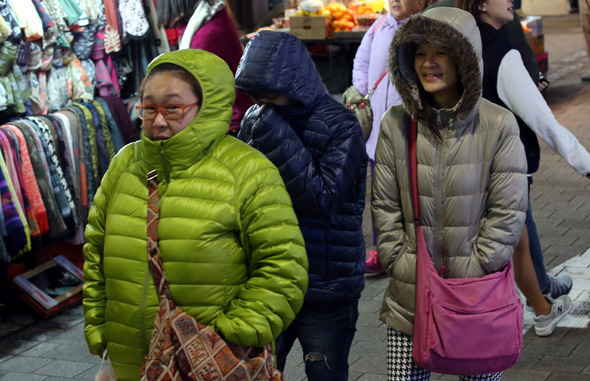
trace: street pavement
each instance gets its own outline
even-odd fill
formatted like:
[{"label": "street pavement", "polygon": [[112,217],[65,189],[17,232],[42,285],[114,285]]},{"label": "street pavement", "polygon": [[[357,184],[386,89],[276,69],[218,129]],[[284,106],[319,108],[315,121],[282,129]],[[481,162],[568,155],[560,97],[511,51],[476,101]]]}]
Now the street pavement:
[{"label": "street pavement", "polygon": [[[535,174],[531,194],[534,215],[544,251],[546,267],[554,274],[565,272],[571,273],[575,280],[572,296],[575,302],[573,315],[565,319],[550,337],[540,338],[527,326],[521,355],[517,364],[504,373],[504,381],[590,381],[590,330],[587,325],[590,305],[590,180],[580,176],[542,142],[542,156],[540,170]],[[99,368],[100,359],[89,354],[83,335],[83,315],[81,306],[77,306],[47,319],[42,319],[26,309],[21,309],[5,316],[0,324],[0,381],[53,380],[92,380]],[[546,49],[549,53],[549,71],[547,76],[551,84],[545,95],[557,119],[574,133],[583,145],[590,148],[590,83],[581,83],[580,76],[590,70],[577,15],[543,17]],[[360,301],[360,315],[350,357],[350,380],[363,381],[386,381],[386,328],[378,319],[381,302],[388,280],[386,276],[367,276],[365,288]],[[300,348],[297,344],[289,356],[285,373],[287,380],[305,380],[304,365]],[[370,214],[367,207],[363,223],[369,250],[372,244],[370,229]],[[432,380],[449,380],[458,378],[433,374]]]}]

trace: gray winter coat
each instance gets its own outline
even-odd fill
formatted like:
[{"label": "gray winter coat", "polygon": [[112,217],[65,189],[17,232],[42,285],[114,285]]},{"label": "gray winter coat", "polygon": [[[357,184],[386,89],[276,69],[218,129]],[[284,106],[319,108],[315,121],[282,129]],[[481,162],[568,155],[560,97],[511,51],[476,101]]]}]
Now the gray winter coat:
[{"label": "gray winter coat", "polygon": [[[523,227],[527,202],[526,160],[515,117],[507,110],[481,98],[482,69],[480,36],[475,21],[469,13],[453,8],[436,8],[413,17],[402,26],[392,41],[389,68],[391,76],[404,104],[390,108],[383,117],[377,150],[372,192],[372,214],[377,237],[379,260],[392,278],[386,291],[380,319],[395,330],[411,336],[413,331],[416,272],[416,242],[408,180],[405,113],[410,114],[418,123],[417,154],[421,220],[429,253],[437,270],[443,269],[444,278],[477,277],[500,270],[507,264],[520,237]],[[454,60],[464,89],[460,99],[453,109],[435,109],[428,106],[413,65],[414,47],[418,43],[431,44],[447,51]],[[426,123],[434,123],[440,132],[441,140],[434,136]]]}]

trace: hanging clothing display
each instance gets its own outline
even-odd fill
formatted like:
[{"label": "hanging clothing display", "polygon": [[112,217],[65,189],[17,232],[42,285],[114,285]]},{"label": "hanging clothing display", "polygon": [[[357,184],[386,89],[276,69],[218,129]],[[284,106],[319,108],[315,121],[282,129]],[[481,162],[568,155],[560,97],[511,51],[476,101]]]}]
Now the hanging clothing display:
[{"label": "hanging clothing display", "polygon": [[101,180],[115,154],[138,133],[129,115],[135,111],[126,105],[129,98],[135,97],[149,62],[159,54],[170,50],[163,28],[155,26],[155,1],[137,0],[0,0],[0,192],[3,208],[0,218],[0,262],[10,262],[32,250],[32,242],[44,244],[65,242],[81,245],[88,212]]},{"label": "hanging clothing display", "polygon": [[31,250],[31,237],[44,236],[51,242],[67,241],[78,245],[83,243],[83,233],[89,208],[100,182],[116,152],[126,143],[114,117],[119,109],[109,106],[111,101],[100,97],[93,100],[73,102],[66,108],[45,115],[25,116],[0,126],[0,190],[3,206],[0,230],[2,241],[0,245],[0,260],[9,261]]}]

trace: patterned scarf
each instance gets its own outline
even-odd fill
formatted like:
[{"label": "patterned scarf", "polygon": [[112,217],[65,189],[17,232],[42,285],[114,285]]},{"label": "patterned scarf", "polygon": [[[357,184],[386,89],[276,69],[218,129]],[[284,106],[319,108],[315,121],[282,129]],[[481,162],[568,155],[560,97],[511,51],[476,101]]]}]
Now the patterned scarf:
[{"label": "patterned scarf", "polygon": [[44,150],[36,130],[32,121],[24,119],[22,119],[10,123],[20,129],[26,141],[33,169],[45,208],[47,212],[47,218],[51,223],[46,236],[51,242],[55,242],[63,240],[69,233],[59,210],[53,190],[47,165]]},{"label": "patterned scarf", "polygon": [[6,164],[8,169],[21,206],[24,210],[24,214],[32,236],[40,236],[41,233],[39,228],[31,205],[26,187],[24,185],[24,178],[23,180],[21,165],[15,149],[17,142],[13,141],[12,135],[11,131],[4,129],[0,129],[0,140]]},{"label": "patterned scarf", "polygon": [[43,144],[44,151],[50,172],[50,178],[53,188],[56,200],[61,212],[61,214],[69,230],[73,232],[74,224],[72,212],[75,207],[74,202],[66,181],[55,150],[54,141],[48,126],[40,119],[36,117],[27,117],[28,120],[32,121]]},{"label": "patterned scarf", "polygon": [[0,153],[0,193],[7,234],[5,243],[10,254],[14,256],[19,252],[30,250],[30,233],[27,225],[24,221],[24,216],[21,208],[17,201],[15,204],[15,195],[16,193],[14,189],[8,173],[6,164],[2,155]]},{"label": "patterned scarf", "polygon": [[106,114],[101,103],[96,100],[90,101],[92,105],[95,109],[98,114],[99,120],[99,125],[97,125],[103,132],[104,139],[109,161],[110,162],[115,155],[117,151],[115,149],[112,136],[111,137],[111,132],[107,121]]},{"label": "patterned scarf", "polygon": [[113,116],[126,144],[131,142],[134,134],[134,130],[133,123],[131,119],[130,114],[127,109],[123,101],[120,97],[109,96],[105,96],[101,98],[103,98],[108,105],[110,111]]},{"label": "patterned scarf", "polygon": [[[15,134],[21,151],[21,173],[23,177],[24,187],[27,191],[33,212],[38,226],[39,234],[44,234],[49,230],[49,226],[46,209],[45,208],[31,162],[30,157],[25,138],[20,129],[12,125],[2,125],[0,128],[7,128]],[[32,231],[31,235],[35,236],[36,234]]]},{"label": "patterned scarf", "polygon": [[[103,178],[102,177],[108,168],[111,157],[107,148],[107,138],[104,133],[103,130],[100,117],[95,106],[93,104],[82,102],[78,102],[82,105],[88,109],[91,114],[93,123],[93,127],[95,134],[97,151],[98,155],[99,171],[99,178]],[[110,140],[110,135],[108,135],[108,139]],[[112,141],[110,145],[112,148]],[[114,152],[114,149],[111,150]],[[91,128],[89,125],[89,129]]]},{"label": "patterned scarf", "polygon": [[87,163],[87,170],[92,172],[92,177],[89,176],[89,183],[92,178],[92,189],[89,185],[88,192],[89,190],[89,201],[91,204],[94,194],[100,183],[101,178],[99,168],[99,151],[97,143],[97,139],[93,116],[88,108],[81,103],[73,102],[72,105],[82,113],[85,123],[81,123],[80,125],[84,135],[84,146],[85,150],[88,146],[89,151],[85,151]]},{"label": "patterned scarf", "polygon": [[67,108],[58,112],[57,114],[63,114],[70,122],[71,125],[76,127],[71,129],[74,161],[77,165],[76,173],[79,175],[79,202],[81,207],[79,213],[83,218],[81,219],[84,225],[88,212],[88,193],[85,160],[82,137],[80,129],[80,119],[73,108]]},{"label": "patterned scarf", "polygon": [[118,2],[115,0],[103,0],[104,7],[104,11],[106,18],[106,25],[104,33],[105,37],[105,51],[107,54],[121,50],[121,37],[119,31],[118,22],[118,18],[121,18],[118,14]]},{"label": "patterned scarf", "polygon": [[105,116],[106,123],[110,133],[113,145],[113,149],[115,153],[119,151],[125,144],[122,134],[111,112],[107,103],[104,99],[99,97],[96,100],[100,105]]},{"label": "patterned scarf", "polygon": [[80,106],[77,106],[75,103],[65,110],[72,110],[78,118],[79,122],[78,125],[81,162],[80,173],[83,178],[81,179],[82,197],[82,205],[89,207],[95,193],[94,180],[94,172],[92,169],[92,151],[90,147],[90,142],[85,114]]},{"label": "patterned scarf", "polygon": [[8,172],[7,171],[7,176],[9,176],[12,182],[12,184],[16,192],[17,202],[22,206],[24,205],[24,201],[22,197],[21,187],[16,169],[16,166],[14,162],[14,157],[11,146],[10,147],[10,142],[4,132],[0,130],[0,148],[2,152]]},{"label": "patterned scarf", "polygon": [[[57,145],[55,148],[58,158],[60,167],[61,167],[66,183],[67,189],[69,189],[71,194],[74,194],[73,178],[75,174],[73,171],[73,165],[74,163],[69,160],[69,148],[65,140],[62,126],[59,121],[55,116],[49,115],[41,118],[49,128],[54,137],[54,141]],[[71,206],[74,218],[75,225],[79,227],[79,221],[78,221],[74,202]]]},{"label": "patterned scarf", "polygon": [[[84,229],[86,222],[87,211],[83,214],[84,209],[81,204],[81,189],[80,185],[81,177],[79,171],[78,159],[75,154],[75,150],[78,151],[78,146],[77,141],[74,145],[74,134],[78,129],[77,124],[73,130],[71,127],[72,125],[70,119],[62,112],[56,112],[49,115],[48,118],[53,118],[56,128],[63,136],[66,147],[66,151],[64,154],[70,168],[70,174],[73,188],[72,189],[74,197],[75,207],[75,214],[76,228],[73,236],[68,237],[65,241],[77,245],[84,244]],[[57,123],[61,128],[57,128]],[[75,138],[77,139],[77,134]]]}]

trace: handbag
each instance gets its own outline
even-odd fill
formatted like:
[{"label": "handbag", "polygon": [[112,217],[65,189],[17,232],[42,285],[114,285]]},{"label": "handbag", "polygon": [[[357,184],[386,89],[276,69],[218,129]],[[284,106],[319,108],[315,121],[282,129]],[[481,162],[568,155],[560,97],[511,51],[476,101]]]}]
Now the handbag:
[{"label": "handbag", "polygon": [[172,301],[162,262],[158,241],[158,226],[159,204],[157,172],[153,169],[147,176],[149,186],[147,239],[148,247],[148,261],[160,299],[149,349],[140,373],[140,380],[146,381],[161,380],[227,381],[258,380],[284,381],[284,375],[275,369],[271,342],[263,348],[240,347],[227,342],[211,328],[198,322],[190,315],[178,308]]},{"label": "handbag", "polygon": [[407,126],[408,162],[410,190],[415,219],[416,247],[416,270],[417,274],[415,312],[413,338],[413,359],[422,368],[439,373],[465,376],[500,372],[509,368],[517,362],[522,346],[523,307],[517,294],[511,260],[502,270],[481,277],[444,279],[435,269],[427,249],[420,221],[420,208],[418,190],[416,148],[417,130],[416,121],[408,118]]},{"label": "handbag", "polygon": [[343,94],[343,100],[347,108],[354,112],[358,119],[364,135],[365,141],[368,140],[372,130],[373,119],[373,115],[369,99],[381,81],[387,73],[387,68],[378,79],[375,84],[371,87],[365,96],[362,96],[354,86],[350,86]]}]

